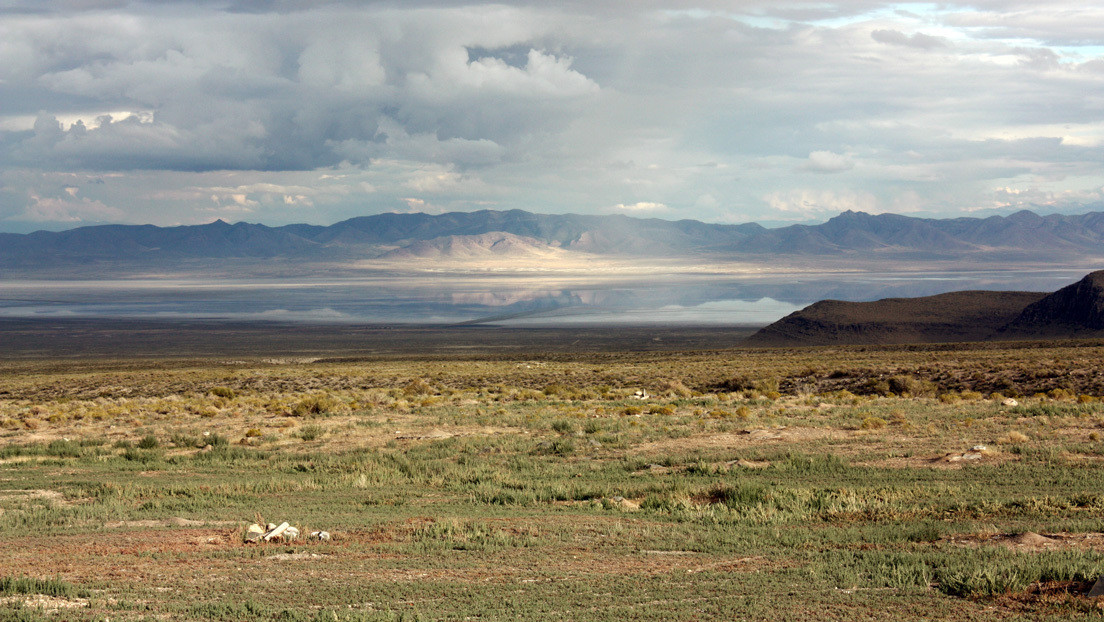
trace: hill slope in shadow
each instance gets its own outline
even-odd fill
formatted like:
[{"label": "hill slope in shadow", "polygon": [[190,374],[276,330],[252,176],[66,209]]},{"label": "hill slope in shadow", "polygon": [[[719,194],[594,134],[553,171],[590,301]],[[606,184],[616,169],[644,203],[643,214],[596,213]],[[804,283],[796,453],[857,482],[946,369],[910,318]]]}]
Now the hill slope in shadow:
[{"label": "hill slope in shadow", "polygon": [[1095,337],[1104,337],[1104,269],[1089,274],[1079,281],[1050,294],[1034,292],[964,291],[917,298],[894,298],[868,302],[821,301],[800,310],[762,329],[747,339],[749,345],[772,346],[931,343],[965,341]]},{"label": "hill slope in shadow", "polygon": [[771,346],[929,343],[986,340],[1018,317],[1027,306],[1040,301],[1047,294],[1036,292],[961,291],[917,298],[893,298],[870,302],[821,301],[791,314],[757,332],[747,340],[749,345]]},{"label": "hill slope in shadow", "polygon": [[1001,336],[1013,338],[1083,336],[1092,336],[1104,333],[1104,270],[1091,273],[1078,282],[1059,290],[1024,308],[1018,316],[1000,331]]}]

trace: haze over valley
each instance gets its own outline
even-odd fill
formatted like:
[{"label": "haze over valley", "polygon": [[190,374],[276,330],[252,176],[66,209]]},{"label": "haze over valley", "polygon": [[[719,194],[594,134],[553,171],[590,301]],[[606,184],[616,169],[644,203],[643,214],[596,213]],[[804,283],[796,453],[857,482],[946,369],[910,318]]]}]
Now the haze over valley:
[{"label": "haze over valley", "polygon": [[446,214],[380,214],[323,226],[227,223],[174,227],[109,225],[27,234],[0,234],[0,317],[154,317],[316,322],[486,323],[516,325],[540,323],[680,323],[764,325],[822,298],[859,301],[890,297],[929,295],[963,289],[1054,291],[1100,264],[1104,238],[1104,213],[1041,216],[1025,211],[1006,217],[934,219],[846,212],[820,225],[799,225],[770,229],[756,224],[730,225],[612,216],[551,215],[488,211]]}]

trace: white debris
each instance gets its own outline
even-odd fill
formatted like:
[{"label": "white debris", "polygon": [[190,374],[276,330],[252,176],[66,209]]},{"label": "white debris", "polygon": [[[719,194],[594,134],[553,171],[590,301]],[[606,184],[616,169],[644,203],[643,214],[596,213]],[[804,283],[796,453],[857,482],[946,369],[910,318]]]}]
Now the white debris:
[{"label": "white debris", "polygon": [[264,541],[268,542],[278,537],[286,531],[290,527],[289,523],[285,521],[279,525],[267,532],[263,537]]},{"label": "white debris", "polygon": [[309,538],[313,540],[328,541],[332,539],[332,537],[330,533],[326,531],[321,531],[317,530],[310,533]]}]

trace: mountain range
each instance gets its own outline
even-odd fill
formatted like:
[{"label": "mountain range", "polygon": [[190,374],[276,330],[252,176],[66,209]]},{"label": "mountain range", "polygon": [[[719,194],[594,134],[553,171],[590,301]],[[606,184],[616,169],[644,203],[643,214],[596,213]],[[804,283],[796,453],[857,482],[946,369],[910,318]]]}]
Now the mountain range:
[{"label": "mountain range", "polygon": [[1089,274],[1079,281],[1052,293],[992,291],[959,291],[931,296],[911,298],[891,298],[870,302],[820,301],[793,313],[761,329],[747,340],[749,345],[774,346],[933,343],[971,341],[1098,337],[1104,336],[1104,269]]},{"label": "mountain range", "polygon": [[732,225],[611,215],[539,214],[519,210],[501,211],[486,210],[435,215],[390,213],[353,218],[327,226],[300,224],[272,227],[260,224],[216,222],[204,225],[161,227],[150,225],[109,225],[82,227],[66,231],[0,235],[0,268],[11,269],[110,262],[156,266],[187,258],[228,260],[238,258],[328,261],[411,259],[463,259],[520,255],[554,259],[578,253],[587,256],[730,259],[742,261],[770,257],[913,261],[944,260],[1032,262],[1094,261],[1104,255],[1104,213],[1041,216],[1029,211],[984,218],[933,219],[847,211],[819,225],[798,225],[769,229],[754,223]]}]

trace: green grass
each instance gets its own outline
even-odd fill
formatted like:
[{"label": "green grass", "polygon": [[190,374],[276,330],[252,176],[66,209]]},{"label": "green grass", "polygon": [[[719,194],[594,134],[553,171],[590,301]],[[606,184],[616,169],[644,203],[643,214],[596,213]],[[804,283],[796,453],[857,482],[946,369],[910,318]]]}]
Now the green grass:
[{"label": "green grass", "polygon": [[[1040,584],[1079,586],[1104,573],[1099,517],[1104,508],[1104,444],[1092,436],[1104,423],[1104,404],[1056,390],[1009,407],[957,384],[976,372],[978,387],[992,380],[977,351],[867,350],[663,354],[566,357],[539,365],[520,360],[405,360],[228,369],[214,363],[96,365],[15,369],[0,381],[4,444],[0,449],[0,544],[7,552],[0,594],[89,599],[89,607],[63,610],[72,619],[350,620],[447,619],[701,620],[741,615],[748,619],[1062,619],[1099,617],[1092,603],[1075,593],[1051,601],[1028,596]],[[985,350],[996,370],[1034,370],[1099,352],[1075,348]],[[331,531],[334,540],[242,545],[245,526],[258,520]],[[57,613],[5,600],[0,620],[59,620]],[[1010,534],[1068,534],[1052,548],[1008,546]],[[881,375],[888,386],[861,396],[834,383],[855,388]],[[978,461],[948,462],[977,444],[989,447]],[[718,391],[703,380],[706,367],[730,381]],[[630,398],[638,386],[657,396],[645,402]],[[939,367],[962,373],[953,381],[935,376]]]}]

